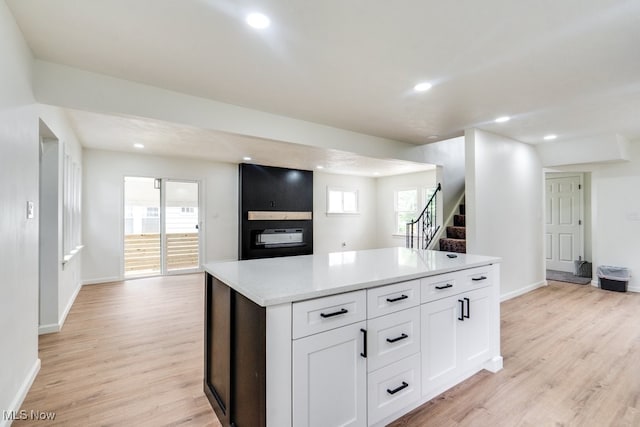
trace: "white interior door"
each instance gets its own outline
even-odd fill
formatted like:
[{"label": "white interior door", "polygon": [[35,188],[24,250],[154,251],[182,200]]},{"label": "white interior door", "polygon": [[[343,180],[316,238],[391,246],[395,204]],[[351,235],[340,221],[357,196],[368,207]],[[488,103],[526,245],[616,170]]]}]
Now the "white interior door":
[{"label": "white interior door", "polygon": [[545,208],[546,230],[545,234],[546,268],[549,269],[569,272],[573,272],[573,261],[582,259],[583,253],[582,230],[582,189],[581,185],[582,177],[578,175],[574,176],[564,176],[556,177],[551,174],[546,177],[546,203]]}]

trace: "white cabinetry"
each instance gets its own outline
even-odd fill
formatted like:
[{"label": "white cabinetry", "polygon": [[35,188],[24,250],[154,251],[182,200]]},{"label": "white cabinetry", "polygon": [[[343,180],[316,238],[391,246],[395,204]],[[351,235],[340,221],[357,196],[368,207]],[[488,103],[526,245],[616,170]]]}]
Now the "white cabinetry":
[{"label": "white cabinetry", "polygon": [[362,331],[366,325],[364,321],[295,340],[293,345],[293,425],[297,427],[355,426],[366,426],[366,359],[359,354],[363,351]]},{"label": "white cabinetry", "polygon": [[416,280],[371,289],[367,290],[368,314],[367,326],[368,342],[367,348],[368,384],[368,425],[375,425],[419,400],[421,396],[420,351],[420,283]]},{"label": "white cabinetry", "polygon": [[[422,286],[423,298],[426,302],[421,307],[422,396],[435,396],[454,384],[482,369],[484,363],[491,359],[492,295],[490,286],[494,279],[487,268],[466,270],[452,274],[443,281],[436,277],[424,279]],[[445,297],[437,299],[437,287],[441,288]]]},{"label": "white cabinetry", "polygon": [[366,377],[367,373],[365,341],[366,327],[366,290],[341,294],[294,303],[292,308],[293,324],[293,338],[300,338],[293,341],[292,379],[293,383],[293,425],[298,427],[349,426],[347,427],[366,426],[367,421],[366,404]]},{"label": "white cabinetry", "polygon": [[431,276],[424,278],[292,303],[290,311],[291,373],[291,422],[293,427],[340,426],[382,426],[430,399],[485,367],[499,354],[499,338],[494,329],[499,327],[498,285],[497,267],[491,265]]}]

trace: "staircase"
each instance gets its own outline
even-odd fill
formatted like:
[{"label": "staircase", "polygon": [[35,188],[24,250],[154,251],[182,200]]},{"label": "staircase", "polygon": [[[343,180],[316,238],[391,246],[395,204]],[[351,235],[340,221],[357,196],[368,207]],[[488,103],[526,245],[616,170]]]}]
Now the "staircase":
[{"label": "staircase", "polygon": [[446,238],[441,238],[439,241],[440,250],[448,252],[466,253],[466,239],[465,206],[464,204],[459,204],[459,214],[455,214],[453,220],[455,225],[446,227]]}]

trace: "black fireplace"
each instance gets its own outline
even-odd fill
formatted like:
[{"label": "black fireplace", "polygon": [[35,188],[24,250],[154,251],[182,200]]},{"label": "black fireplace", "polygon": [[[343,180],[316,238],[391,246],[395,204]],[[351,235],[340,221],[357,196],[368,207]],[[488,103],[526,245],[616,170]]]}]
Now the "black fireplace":
[{"label": "black fireplace", "polygon": [[309,171],[263,166],[243,163],[239,165],[240,185],[239,211],[240,215],[239,240],[239,259],[250,259],[309,254],[313,254],[313,172]]}]

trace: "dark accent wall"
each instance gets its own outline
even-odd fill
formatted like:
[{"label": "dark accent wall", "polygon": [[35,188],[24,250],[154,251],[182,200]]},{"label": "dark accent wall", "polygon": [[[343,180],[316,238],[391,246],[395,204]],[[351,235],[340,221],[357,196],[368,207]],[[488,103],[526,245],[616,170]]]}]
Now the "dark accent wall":
[{"label": "dark accent wall", "polygon": [[[309,254],[313,254],[313,220],[270,220],[248,221],[248,211],[313,212],[313,172],[309,171],[248,164],[239,164],[239,188],[240,192],[239,203],[239,259],[249,259]],[[256,233],[266,229],[301,229],[304,236],[304,244],[296,246],[273,248],[258,247],[255,243],[255,237]]]}]

